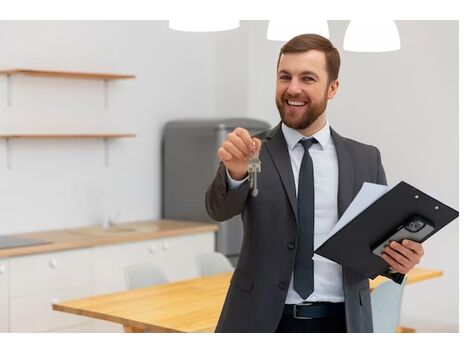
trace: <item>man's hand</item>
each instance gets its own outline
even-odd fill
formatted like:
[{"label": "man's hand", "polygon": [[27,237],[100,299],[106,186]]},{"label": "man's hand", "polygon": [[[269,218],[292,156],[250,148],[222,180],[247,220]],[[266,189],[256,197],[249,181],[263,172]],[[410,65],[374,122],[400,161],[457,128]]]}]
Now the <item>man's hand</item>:
[{"label": "man's hand", "polygon": [[389,264],[391,269],[400,273],[405,274],[407,273],[419,263],[421,258],[424,254],[424,250],[421,244],[413,241],[408,240],[404,240],[401,244],[393,240],[390,245],[386,246],[382,254],[382,258]]},{"label": "man's hand", "polygon": [[222,145],[218,150],[219,159],[223,162],[232,178],[236,180],[242,180],[248,175],[248,160],[252,153],[259,153],[262,142],[257,138],[252,138],[246,129],[238,127],[232,132],[228,134],[226,139]]}]

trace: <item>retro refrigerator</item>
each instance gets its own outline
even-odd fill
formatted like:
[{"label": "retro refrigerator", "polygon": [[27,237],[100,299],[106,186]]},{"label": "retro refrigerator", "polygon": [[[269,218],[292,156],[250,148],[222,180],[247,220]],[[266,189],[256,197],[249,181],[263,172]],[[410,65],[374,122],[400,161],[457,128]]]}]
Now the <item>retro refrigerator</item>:
[{"label": "retro refrigerator", "polygon": [[[214,222],[207,213],[205,207],[205,194],[214,177],[219,164],[217,150],[225,140],[227,135],[237,127],[244,127],[253,135],[269,129],[270,125],[266,122],[258,120],[245,118],[229,118],[225,119],[194,119],[176,120],[168,122],[163,129],[162,141],[161,190],[162,200],[161,204],[162,218],[203,222]],[[215,242],[216,246],[215,250],[224,254],[236,265],[241,247],[243,235],[241,218],[239,215],[229,220],[218,223],[219,227]]]}]

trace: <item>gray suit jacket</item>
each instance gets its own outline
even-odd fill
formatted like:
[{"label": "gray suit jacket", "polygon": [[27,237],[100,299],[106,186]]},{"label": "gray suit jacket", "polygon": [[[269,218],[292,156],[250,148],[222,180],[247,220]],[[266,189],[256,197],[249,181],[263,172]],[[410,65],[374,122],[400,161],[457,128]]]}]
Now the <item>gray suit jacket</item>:
[{"label": "gray suit jacket", "polygon": [[[224,221],[241,213],[244,230],[244,237],[238,264],[234,272],[217,327],[215,332],[275,332],[281,317],[295,260],[297,237],[297,210],[294,178],[286,142],[279,124],[271,130],[262,133],[257,136],[263,142],[259,157],[262,163],[262,171],[258,179],[259,193],[257,197],[252,197],[247,181],[238,189],[228,190],[225,167],[222,163],[206,194],[206,208],[210,216],[217,221]],[[363,182],[386,184],[386,178],[378,149],[343,137],[330,129],[337,153],[339,168],[338,215],[342,215],[362,186]],[[347,332],[373,332],[368,278],[343,266],[343,282],[345,298]]]}]

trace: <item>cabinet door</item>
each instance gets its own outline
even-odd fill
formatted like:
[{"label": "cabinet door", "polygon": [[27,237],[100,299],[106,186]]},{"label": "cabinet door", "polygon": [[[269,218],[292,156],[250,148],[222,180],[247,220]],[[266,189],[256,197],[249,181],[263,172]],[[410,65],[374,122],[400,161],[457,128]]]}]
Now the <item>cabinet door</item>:
[{"label": "cabinet door", "polygon": [[199,233],[201,234],[188,235],[171,237],[164,239],[160,239],[160,255],[155,259],[159,264],[167,275],[170,281],[184,280],[194,278],[198,276],[195,260],[196,255],[203,253],[214,252],[215,245],[214,242],[214,233]]},{"label": "cabinet door", "polygon": [[45,332],[86,323],[91,323],[91,319],[83,316],[53,310],[52,304],[68,300],[83,298],[93,295],[90,285],[83,287],[75,287],[53,290],[48,292],[22,297],[10,298],[10,328],[11,332]]},{"label": "cabinet door", "polygon": [[128,266],[140,263],[148,262],[157,264],[160,268],[167,276],[170,281],[181,280],[196,277],[197,273],[194,259],[197,254],[201,253],[214,251],[214,232],[184,235],[145,241],[96,247],[93,248],[93,281],[95,294],[101,294],[126,290],[124,274],[124,269]]},{"label": "cabinet door", "polygon": [[92,295],[91,254],[91,248],[54,252],[9,258],[9,304],[10,312],[9,326],[11,332],[34,332],[49,331],[90,321],[86,318],[71,314],[53,311],[51,303],[71,299],[83,298]]},{"label": "cabinet door", "polygon": [[79,249],[77,250],[63,251],[32,255],[10,258],[9,262],[10,270],[10,297],[19,297],[42,293],[57,289],[72,287],[83,287],[87,285],[91,286],[91,249]]},{"label": "cabinet door", "polygon": [[8,285],[9,280],[8,279],[9,274],[8,265],[8,260],[0,260],[0,333],[9,331],[9,313],[8,294],[9,290]]},{"label": "cabinet door", "polygon": [[155,262],[157,257],[160,255],[161,249],[157,240],[151,240],[149,241],[142,241],[112,245],[101,246],[93,248],[93,285],[95,294],[103,294],[113,292],[122,291],[126,289],[124,273],[124,269],[128,266],[139,263],[151,262]]}]

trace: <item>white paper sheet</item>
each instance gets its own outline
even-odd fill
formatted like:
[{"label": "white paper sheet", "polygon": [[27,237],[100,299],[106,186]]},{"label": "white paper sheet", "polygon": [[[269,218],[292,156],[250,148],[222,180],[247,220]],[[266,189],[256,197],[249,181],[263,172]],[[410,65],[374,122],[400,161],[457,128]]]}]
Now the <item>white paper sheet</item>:
[{"label": "white paper sheet", "polygon": [[[358,193],[337,223],[333,228],[328,235],[324,237],[324,240],[316,244],[315,249],[320,246],[347,224],[361,213],[373,203],[394,187],[376,184],[372,183],[364,182],[363,185]],[[335,263],[330,260],[314,253],[312,260]]]},{"label": "white paper sheet", "polygon": [[361,213],[373,203],[394,187],[376,184],[372,183],[364,182],[364,183],[360,190],[352,202],[337,223],[330,232],[328,236],[326,236],[325,241],[338,232],[342,228]]}]

